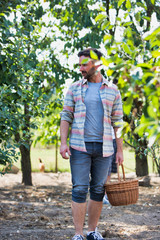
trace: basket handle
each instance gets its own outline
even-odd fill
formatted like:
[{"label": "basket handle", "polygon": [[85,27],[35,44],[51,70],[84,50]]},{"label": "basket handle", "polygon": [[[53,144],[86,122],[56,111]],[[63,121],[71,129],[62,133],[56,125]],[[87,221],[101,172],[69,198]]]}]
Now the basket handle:
[{"label": "basket handle", "polygon": [[[117,170],[118,176],[118,180],[121,181],[120,173],[119,172],[119,163],[117,163]],[[123,175],[123,179],[125,182],[125,176],[124,167],[122,163],[120,166],[121,166]]]}]

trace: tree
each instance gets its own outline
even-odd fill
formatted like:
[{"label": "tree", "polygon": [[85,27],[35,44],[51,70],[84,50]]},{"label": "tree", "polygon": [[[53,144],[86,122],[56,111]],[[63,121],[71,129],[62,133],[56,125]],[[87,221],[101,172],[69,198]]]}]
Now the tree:
[{"label": "tree", "polygon": [[[104,41],[108,57],[108,58],[102,62],[108,67],[107,75],[111,78],[118,78],[119,82],[118,85],[121,91],[124,104],[123,103],[124,114],[125,112],[124,119],[126,122],[123,129],[124,137],[127,141],[129,138],[129,145],[134,146],[136,157],[136,172],[137,176],[141,176],[148,175],[147,154],[146,155],[148,143],[147,131],[142,133],[149,125],[152,126],[156,121],[157,123],[153,130],[150,129],[149,137],[156,136],[154,139],[159,138],[158,132],[159,124],[159,108],[157,103],[159,102],[159,93],[158,78],[156,78],[156,72],[152,70],[154,66],[159,66],[159,55],[160,57],[159,48],[160,44],[158,40],[160,27],[158,28],[146,38],[142,35],[150,30],[151,30],[151,18],[155,12],[158,19],[160,19],[160,7],[157,1],[139,1],[121,0],[119,1],[106,1],[107,3],[103,10],[103,12],[96,17],[96,21],[100,22],[102,29],[107,29],[107,33],[104,37]],[[116,31],[121,28],[121,40],[116,40]],[[140,123],[144,123],[144,121],[148,121],[144,128],[142,125],[138,128],[141,129],[141,134],[136,130]],[[114,23],[111,23],[111,10],[115,12],[115,19]],[[154,115],[156,115],[157,120],[153,122]],[[153,99],[156,104],[153,107]]]},{"label": "tree", "polygon": [[[4,79],[6,79],[6,69],[7,61],[5,55],[3,51],[3,47],[6,43],[5,39],[9,38],[9,33],[8,28],[9,22],[6,17],[9,15],[9,11],[7,11],[7,7],[11,6],[15,8],[19,1],[9,2],[11,1],[1,1],[0,6],[0,33],[2,37],[0,40],[0,51],[1,49],[0,58],[0,74],[1,78],[0,85],[0,135],[0,164],[5,166],[12,163],[13,159],[16,161],[18,157],[16,150],[17,145],[13,142],[12,135],[14,134],[12,134],[16,121],[14,113],[15,113],[11,98],[12,92],[10,88],[7,84],[2,84],[2,81],[4,82]],[[8,70],[9,77],[12,81],[12,75]],[[10,50],[9,46],[8,45],[8,50]]]},{"label": "tree", "polygon": [[[98,2],[94,0],[87,0],[78,1],[73,0],[69,1],[63,0],[60,1],[54,0],[50,2],[50,8],[53,17],[57,20],[55,24],[59,33],[57,37],[63,44],[64,42],[64,48],[62,48],[61,53],[66,56],[67,60],[72,55],[78,51],[86,47],[91,46],[96,48],[100,48],[101,41],[105,33],[106,32],[102,31],[97,23],[95,23],[95,18],[98,13],[97,9],[93,6]],[[76,79],[78,75],[75,72],[72,72],[72,76]]]},{"label": "tree", "polygon": [[[9,21],[4,13],[0,15],[3,17],[3,24],[1,28],[2,37],[1,38],[2,45],[1,46],[2,51],[1,54],[1,85],[4,89],[5,84],[9,90],[10,88],[10,98],[6,99],[8,100],[7,104],[11,106],[12,112],[9,110],[10,117],[13,113],[14,117],[10,118],[12,127],[10,134],[15,137],[15,140],[20,148],[21,158],[21,162],[23,177],[22,181],[23,181],[25,185],[32,185],[31,172],[30,148],[32,143],[32,129],[36,128],[36,122],[33,120],[38,116],[43,115],[44,110],[47,106],[47,101],[53,93],[55,82],[55,78],[49,76],[49,72],[45,71],[45,62],[38,60],[37,50],[42,52],[46,46],[48,47],[50,43],[49,39],[45,35],[44,37],[40,35],[42,24],[39,23],[39,20],[42,16],[44,14],[42,6],[40,6],[39,1],[27,1],[25,2],[21,2],[21,5],[17,5],[15,10],[11,8],[8,14],[14,13],[13,21]],[[49,83],[49,87],[44,86],[45,81]],[[6,122],[6,128],[8,125]]]}]

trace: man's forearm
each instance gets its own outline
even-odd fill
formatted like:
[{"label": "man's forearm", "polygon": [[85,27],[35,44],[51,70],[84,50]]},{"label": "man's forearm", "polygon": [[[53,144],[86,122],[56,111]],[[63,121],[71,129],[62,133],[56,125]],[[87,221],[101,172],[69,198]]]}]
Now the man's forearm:
[{"label": "man's forearm", "polygon": [[123,138],[118,138],[116,137],[117,151],[123,151]]},{"label": "man's forearm", "polygon": [[123,138],[118,137],[117,134],[118,128],[114,128],[115,136],[117,147],[116,159],[116,163],[122,164],[124,160],[123,155]]},{"label": "man's forearm", "polygon": [[114,128],[115,137],[117,145],[117,150],[122,151],[123,151],[123,138],[118,137],[117,134],[118,128]]},{"label": "man's forearm", "polygon": [[66,144],[67,143],[67,139],[69,130],[69,122],[68,122],[64,120],[62,120],[60,126],[60,132],[61,140],[61,144]]}]

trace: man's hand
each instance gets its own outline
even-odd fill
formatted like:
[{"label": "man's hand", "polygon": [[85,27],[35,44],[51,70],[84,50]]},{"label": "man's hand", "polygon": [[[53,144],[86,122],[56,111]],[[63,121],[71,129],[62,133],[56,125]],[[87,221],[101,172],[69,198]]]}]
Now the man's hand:
[{"label": "man's hand", "polygon": [[117,162],[120,166],[122,164],[124,160],[123,155],[123,151],[117,151],[116,156],[116,164]]},{"label": "man's hand", "polygon": [[61,144],[60,148],[60,152],[61,156],[65,159],[69,159],[69,157],[71,154],[68,146],[66,145],[68,144]]}]

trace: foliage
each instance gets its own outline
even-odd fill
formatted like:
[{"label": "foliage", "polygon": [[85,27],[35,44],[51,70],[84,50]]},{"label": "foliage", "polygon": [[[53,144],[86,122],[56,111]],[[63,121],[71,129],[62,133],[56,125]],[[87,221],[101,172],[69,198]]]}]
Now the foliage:
[{"label": "foliage", "polygon": [[48,107],[45,112],[45,116],[42,120],[42,118],[39,119],[38,131],[35,131],[36,137],[35,135],[34,146],[39,142],[43,145],[47,147],[50,145],[57,144],[60,139],[59,129],[60,123],[60,114],[59,114],[62,109],[62,104],[63,98],[62,98],[60,89],[59,89],[54,97],[52,97],[48,103]]},{"label": "foliage", "polygon": [[[0,114],[5,134],[7,134],[8,129],[8,138],[3,135],[2,139],[7,142],[10,138],[14,136],[14,138],[21,150],[21,155],[24,148],[28,149],[27,154],[29,154],[31,143],[32,145],[32,129],[38,128],[37,127],[36,117],[44,115],[45,110],[48,106],[48,101],[54,93],[55,86],[57,85],[59,79],[51,75],[51,70],[57,74],[58,70],[54,69],[55,62],[59,63],[57,59],[52,55],[51,61],[40,59],[39,58],[47,48],[50,48],[50,43],[54,40],[42,34],[41,29],[45,24],[40,20],[44,13],[42,7],[39,3],[39,1],[22,1],[21,5],[17,5],[15,9],[11,8],[7,9],[6,12],[0,15],[1,25],[1,38],[0,71],[0,83],[1,91],[3,91],[3,101],[0,110],[4,112],[5,108],[7,116]],[[3,155],[4,164],[11,160],[9,156],[7,160]],[[2,121],[4,117],[6,121]],[[28,161],[30,159],[28,155]]]},{"label": "foliage", "polygon": [[[8,6],[15,8],[19,1],[9,2],[11,1],[1,1],[0,6],[0,24],[1,26],[0,31],[0,35],[2,38],[0,37],[0,48],[1,52],[0,57],[0,72],[1,77],[0,82],[0,135],[0,164],[2,165],[11,164],[13,160],[17,160],[17,154],[16,149],[17,145],[12,141],[12,132],[14,131],[16,123],[16,118],[15,114],[14,107],[12,104],[11,98],[12,94],[10,87],[6,84],[1,84],[1,80],[5,78],[6,77],[4,73],[6,69],[6,62],[5,57],[3,51],[3,42],[4,44],[6,38],[9,37],[9,24],[10,22],[5,18],[9,15],[9,11]],[[4,41],[1,39],[4,37]],[[9,77],[12,78],[11,74]],[[3,62],[5,64],[1,64]]]},{"label": "foliage", "polygon": [[[54,26],[57,30],[57,41],[61,43],[62,47],[60,51],[61,55],[65,57],[65,61],[69,67],[71,75],[70,79],[71,78],[76,80],[81,76],[77,71],[75,63],[76,63],[72,58],[73,55],[77,54],[78,51],[83,49],[83,48],[91,46],[92,47],[99,48],[101,43],[101,39],[102,39],[105,33],[94,20],[98,12],[96,7],[93,7],[100,1],[92,0],[86,0],[78,1],[70,0],[72,1],[62,0],[60,1],[54,0],[50,2],[50,10],[54,19],[56,19]],[[72,70],[76,68],[76,71]]]},{"label": "foliage", "polygon": [[[160,98],[160,78],[159,74],[160,56],[160,43],[159,38],[160,26],[155,29],[151,29],[151,18],[153,18],[153,13],[155,13],[158,20],[160,17],[160,7],[157,1],[125,1],[122,0],[118,1],[109,1],[109,6],[105,6],[100,14],[96,17],[96,21],[101,25],[101,28],[107,30],[107,34],[103,38],[107,54],[107,59],[102,59],[103,64],[107,66],[107,74],[111,79],[118,78],[118,86],[121,91],[123,102],[124,117],[125,123],[122,131],[124,138],[127,142],[129,136],[129,144],[133,146],[137,152],[141,148],[145,151],[147,142],[148,140],[151,145],[160,138],[160,110],[159,106]],[[111,15],[114,12],[115,19],[111,21]]]},{"label": "foliage", "polygon": [[5,85],[1,86],[0,87],[0,94],[1,92],[0,99],[0,164],[2,165],[11,164],[13,160],[17,160],[18,155],[17,154],[16,149],[17,145],[13,142],[12,136],[14,131],[17,124],[17,118],[15,114],[14,107],[11,102],[11,91],[9,87]]},{"label": "foliage", "polygon": [[82,49],[86,46],[90,46],[99,48],[100,44],[101,44],[101,40],[104,34],[100,29],[94,20],[98,12],[96,8],[94,8],[94,5],[98,2],[94,0],[84,0],[80,1],[70,0],[72,1],[60,0],[62,1],[52,0],[54,1],[50,1],[50,8],[54,17],[57,19],[57,24],[55,24],[58,29],[60,32],[60,34],[58,38],[63,41],[65,41],[64,49],[61,51],[67,56],[71,55],[70,54],[75,52],[75,49],[80,50],[78,49]]},{"label": "foliage", "polygon": [[[48,104],[48,109],[46,112],[46,119],[40,119],[40,124],[38,129],[38,133],[36,132],[38,136],[35,141],[35,145],[39,140],[43,144],[51,144],[56,143],[57,139],[59,139],[59,134],[60,118],[59,113],[62,108],[63,95],[62,94],[63,85],[67,79],[73,79],[74,81],[78,80],[81,76],[77,71],[77,66],[76,62],[72,58],[77,52],[86,47],[90,46],[99,48],[102,39],[104,35],[104,31],[101,30],[98,24],[96,24],[94,19],[98,12],[96,8],[90,9],[97,1],[93,0],[81,1],[68,1],[64,0],[58,1],[54,0],[49,2],[50,4],[48,11],[48,15],[52,19],[49,24],[52,30],[54,21],[54,28],[56,32],[55,39],[55,44],[59,49],[49,50],[53,52],[54,56],[52,60],[55,58],[55,53],[57,53],[57,57],[61,63],[57,67],[57,63],[55,70],[59,69],[58,77],[60,78],[59,85],[56,85],[56,95],[52,98]],[[60,43],[61,47],[58,47]]]}]

